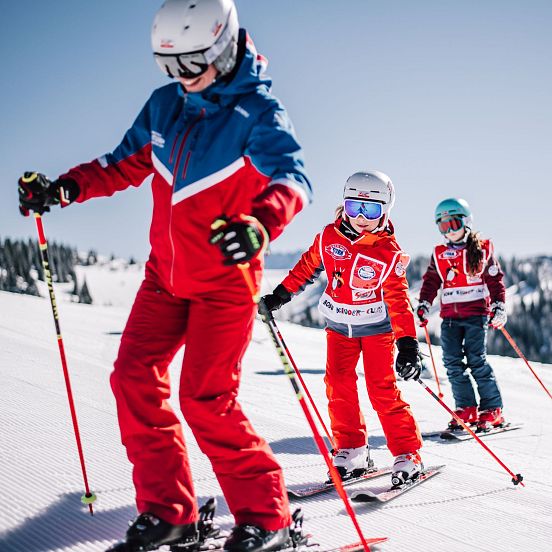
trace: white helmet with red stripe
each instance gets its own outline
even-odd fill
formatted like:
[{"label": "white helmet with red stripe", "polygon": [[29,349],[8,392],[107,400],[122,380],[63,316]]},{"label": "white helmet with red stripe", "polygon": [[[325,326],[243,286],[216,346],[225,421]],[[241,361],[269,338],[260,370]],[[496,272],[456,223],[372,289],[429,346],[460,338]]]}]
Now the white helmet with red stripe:
[{"label": "white helmet with red stripe", "polygon": [[236,63],[239,26],[236,7],[233,0],[166,0],[156,14],[151,31],[151,42],[155,58],[161,69],[171,77],[185,76],[178,71],[179,66],[174,64],[174,58],[179,59],[183,71],[200,74],[203,64],[213,64],[222,75],[231,72]]},{"label": "white helmet with red stripe", "polygon": [[347,179],[344,189],[343,199],[355,199],[366,200],[380,203],[382,206],[382,216],[377,227],[374,232],[382,230],[386,227],[390,212],[395,202],[395,192],[393,184],[389,176],[380,171],[374,170],[356,172]]}]

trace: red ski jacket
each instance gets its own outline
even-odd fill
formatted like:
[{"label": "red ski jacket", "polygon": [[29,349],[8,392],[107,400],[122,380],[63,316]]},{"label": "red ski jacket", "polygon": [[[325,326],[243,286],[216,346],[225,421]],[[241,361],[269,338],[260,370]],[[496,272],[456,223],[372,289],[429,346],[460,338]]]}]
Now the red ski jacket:
[{"label": "red ski jacket", "polygon": [[503,281],[503,273],[499,263],[494,254],[494,248],[491,240],[482,240],[484,255],[479,272],[475,275],[469,275],[467,269],[465,245],[440,244],[435,247],[430,263],[423,277],[423,283],[420,292],[420,301],[426,301],[432,303],[438,292],[442,288],[440,317],[445,318],[462,318],[470,316],[489,315],[489,304],[496,301],[505,302],[505,289]]},{"label": "red ski jacket", "polygon": [[299,293],[325,270],[328,277],[328,284],[319,302],[319,310],[326,319],[327,327],[349,337],[358,337],[386,333],[393,331],[396,339],[406,336],[416,337],[414,318],[408,298],[408,285],[405,274],[410,258],[400,248],[396,241],[390,224],[390,231],[384,231],[377,234],[365,234],[354,240],[349,239],[339,229],[341,219],[327,226],[315,237],[315,241],[281,283],[292,294]]},{"label": "red ski jacket", "polygon": [[[271,81],[265,74],[266,60],[258,54],[244,30],[240,30],[237,66],[232,74],[218,80],[201,93],[186,93],[178,82],[155,90],[118,148],[94,161],[77,166],[60,178],[72,178],[81,187],[77,203],[99,196],[109,196],[130,186],[138,186],[152,177],[153,215],[150,232],[151,253],[146,268],[146,275],[175,296],[183,298],[209,293],[223,286],[247,289],[242,275],[236,267],[222,265],[223,257],[218,247],[209,244],[212,223],[221,216],[252,215],[260,221],[274,241],[295,215],[311,200],[311,186],[304,169],[302,152],[285,109],[270,92]],[[262,259],[256,258],[251,261],[252,274],[260,284]],[[124,231],[124,214],[121,214],[121,231]]]}]

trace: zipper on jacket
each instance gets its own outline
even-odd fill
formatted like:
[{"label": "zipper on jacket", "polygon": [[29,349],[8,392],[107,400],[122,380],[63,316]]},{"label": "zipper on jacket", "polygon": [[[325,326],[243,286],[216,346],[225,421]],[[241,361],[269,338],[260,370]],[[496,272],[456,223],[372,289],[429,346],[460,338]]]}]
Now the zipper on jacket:
[{"label": "zipper on jacket", "polygon": [[[185,144],[191,132],[197,123],[202,119],[205,114],[205,110],[203,107],[198,116],[189,126],[182,138],[178,151],[174,167],[172,189],[170,201],[169,230],[169,241],[170,239],[172,257],[170,273],[170,284],[172,289],[174,290],[174,276],[175,254],[174,240],[172,234],[172,214],[173,210],[172,199],[174,193],[176,181],[178,176],[178,171],[181,158]],[[185,169],[187,169],[188,164],[191,152],[190,151],[186,157]],[[177,134],[171,153],[171,157],[174,151],[179,134]]]},{"label": "zipper on jacket", "polygon": [[187,153],[182,171],[181,178],[184,179],[186,178],[187,170],[191,155],[192,151],[190,150],[189,149]]},{"label": "zipper on jacket", "polygon": [[169,163],[172,163],[174,156],[176,145],[180,136],[180,133],[177,133],[173,142],[173,144],[171,150],[169,159]]}]

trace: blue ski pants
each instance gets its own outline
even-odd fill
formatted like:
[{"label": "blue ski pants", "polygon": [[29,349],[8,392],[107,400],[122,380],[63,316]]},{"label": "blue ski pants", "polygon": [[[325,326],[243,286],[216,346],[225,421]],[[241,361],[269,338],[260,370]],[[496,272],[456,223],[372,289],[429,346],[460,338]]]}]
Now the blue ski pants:
[{"label": "blue ski pants", "polygon": [[488,324],[488,316],[472,316],[464,318],[444,318],[441,325],[441,339],[443,354],[443,360],[451,386],[457,409],[469,406],[478,406],[474,387],[467,372],[469,371],[475,381],[480,399],[479,409],[484,410],[502,407],[502,400],[500,391],[492,368],[487,361],[486,354],[486,339]]}]

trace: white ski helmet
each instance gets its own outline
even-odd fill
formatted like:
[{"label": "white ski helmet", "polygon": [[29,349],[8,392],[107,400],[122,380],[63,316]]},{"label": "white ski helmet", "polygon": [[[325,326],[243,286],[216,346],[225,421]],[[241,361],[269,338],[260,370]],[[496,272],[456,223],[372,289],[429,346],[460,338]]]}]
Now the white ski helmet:
[{"label": "white ski helmet", "polygon": [[151,31],[151,40],[154,57],[161,70],[169,76],[191,78],[199,76],[205,72],[210,64],[214,64],[218,71],[223,75],[231,72],[235,65],[237,57],[237,44],[239,28],[237,13],[233,0],[166,0],[156,14]]},{"label": "white ski helmet", "polygon": [[369,201],[381,204],[381,217],[377,228],[372,232],[377,232],[382,230],[386,227],[390,212],[394,204],[395,198],[395,192],[393,184],[389,176],[380,171],[374,170],[356,172],[347,179],[344,189],[343,196],[344,201],[348,199],[353,199]]}]

